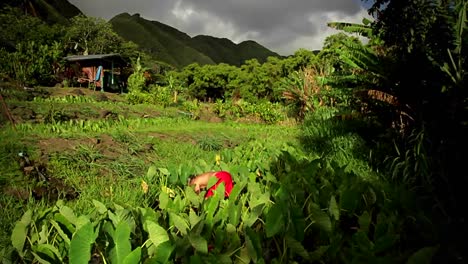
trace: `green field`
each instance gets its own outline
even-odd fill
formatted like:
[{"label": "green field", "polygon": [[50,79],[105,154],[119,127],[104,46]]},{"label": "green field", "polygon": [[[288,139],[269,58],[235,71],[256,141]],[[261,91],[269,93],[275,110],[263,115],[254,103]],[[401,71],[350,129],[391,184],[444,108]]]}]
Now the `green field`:
[{"label": "green field", "polygon": [[[221,119],[214,116],[193,120],[192,115],[175,107],[164,108],[152,105],[131,105],[118,95],[83,90],[87,95],[74,96],[68,89],[49,89],[53,94],[29,100],[20,100],[17,94],[6,94],[6,101],[11,114],[17,122],[13,125],[5,122],[1,131],[0,183],[2,187],[1,206],[6,213],[0,216],[0,240],[3,259],[19,259],[28,262],[34,259],[52,263],[87,261],[92,258],[97,263],[136,263],[140,260],[152,263],[246,263],[250,261],[263,263],[318,262],[324,263],[339,262],[341,258],[350,258],[354,261],[400,261],[411,256],[420,245],[416,243],[410,247],[401,247],[408,238],[398,229],[408,225],[407,220],[397,216],[410,208],[414,208],[411,193],[402,188],[389,185],[368,165],[366,148],[357,134],[341,131],[336,122],[312,118],[300,125],[284,121],[274,124],[245,121],[250,119]],[[186,185],[188,176],[212,170],[228,170],[234,176],[235,187],[229,199],[222,200],[222,191],[206,201]],[[410,216],[424,221],[424,217],[415,210]],[[432,252],[433,248],[425,248],[425,252]]]}]

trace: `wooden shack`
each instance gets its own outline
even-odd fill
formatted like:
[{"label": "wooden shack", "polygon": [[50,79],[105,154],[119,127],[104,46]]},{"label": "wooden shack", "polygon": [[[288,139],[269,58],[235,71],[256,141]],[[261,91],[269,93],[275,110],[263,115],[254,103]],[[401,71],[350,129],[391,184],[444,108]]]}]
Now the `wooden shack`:
[{"label": "wooden shack", "polygon": [[123,72],[124,68],[128,66],[128,64],[118,53],[114,53],[110,54],[78,55],[68,56],[63,59],[67,62],[67,77],[73,84],[77,84],[81,87],[83,85],[104,91],[115,92],[123,92],[126,88],[127,76]]}]

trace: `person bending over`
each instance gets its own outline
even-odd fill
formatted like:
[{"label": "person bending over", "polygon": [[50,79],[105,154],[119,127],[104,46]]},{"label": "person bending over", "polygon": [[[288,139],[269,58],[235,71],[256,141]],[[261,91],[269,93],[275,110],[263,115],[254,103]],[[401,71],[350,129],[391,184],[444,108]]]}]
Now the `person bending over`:
[{"label": "person bending over", "polygon": [[225,186],[225,197],[229,197],[233,187],[233,182],[232,177],[230,173],[226,171],[210,171],[212,172],[207,172],[197,175],[189,180],[189,185],[194,187],[195,192],[198,193],[203,189],[207,188],[208,183],[210,178],[214,177],[219,178],[215,185],[208,189],[207,193],[205,194],[205,198],[211,197],[213,195],[213,191],[223,182]]}]

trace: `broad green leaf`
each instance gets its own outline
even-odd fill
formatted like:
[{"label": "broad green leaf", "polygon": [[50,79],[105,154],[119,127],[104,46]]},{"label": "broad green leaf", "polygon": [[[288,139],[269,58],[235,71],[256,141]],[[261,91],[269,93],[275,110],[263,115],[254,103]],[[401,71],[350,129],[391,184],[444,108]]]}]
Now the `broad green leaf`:
[{"label": "broad green leaf", "polygon": [[380,237],[375,241],[374,249],[374,253],[377,254],[382,253],[380,252],[385,252],[389,249],[398,241],[399,237],[398,235],[388,234],[387,235]]},{"label": "broad green leaf", "polygon": [[[248,227],[246,228],[245,229],[245,237],[247,248],[249,249],[249,253],[251,257],[254,262],[257,262],[259,258],[261,258],[263,254],[262,249],[262,247],[260,239],[259,234],[250,228]],[[253,250],[254,252],[251,251]]]},{"label": "broad green leaf", "polygon": [[31,222],[32,212],[31,210],[27,210],[23,215],[21,219],[21,220],[16,223],[11,236],[11,241],[13,246],[17,251],[20,256],[24,256],[24,254],[23,249],[27,234],[27,228]]},{"label": "broad green leaf", "polygon": [[[140,263],[141,253],[141,247],[138,247],[130,253],[124,258],[122,263],[125,264],[133,264]],[[113,261],[112,264],[114,264]]]},{"label": "broad green leaf", "polygon": [[250,227],[257,221],[259,217],[262,213],[265,206],[264,204],[261,204],[251,209],[249,214],[247,214],[247,218],[245,219],[244,220],[244,225],[248,227]]},{"label": "broad green leaf", "polygon": [[206,254],[208,253],[208,248],[207,241],[201,235],[191,234],[188,237],[191,245],[196,251],[201,253]]},{"label": "broad green leaf", "polygon": [[329,246],[319,246],[319,248],[314,251],[310,253],[309,254],[309,259],[310,263],[320,260],[325,252],[328,250]]},{"label": "broad green leaf", "polygon": [[327,232],[331,232],[332,228],[332,226],[330,218],[325,212],[320,209],[318,205],[312,203],[310,209],[311,215],[312,213],[311,218],[316,225],[321,229]]},{"label": "broad green leaf", "polygon": [[331,196],[329,207],[329,212],[330,216],[331,216],[337,221],[339,220],[340,214],[340,209],[339,209],[336,201],[335,196]]},{"label": "broad green leaf", "polygon": [[235,263],[238,264],[246,264],[250,263],[251,259],[249,253],[249,249],[248,251],[247,247],[242,247],[244,248],[241,248],[238,256],[236,256],[237,258]]},{"label": "broad green leaf", "polygon": [[307,251],[300,242],[289,236],[286,236],[286,245],[290,248],[292,252],[298,255],[307,260],[308,258],[309,260],[309,255]]},{"label": "broad green leaf", "polygon": [[157,170],[155,166],[151,166],[148,168],[147,175],[148,180],[153,180],[153,179],[157,172]]},{"label": "broad green leaf", "polygon": [[43,224],[41,228],[41,231],[37,234],[39,235],[39,239],[37,243],[40,244],[46,244],[48,240],[48,233],[49,229],[48,225],[44,224]]},{"label": "broad green leaf", "polygon": [[118,264],[123,263],[124,258],[131,252],[130,235],[130,228],[125,221],[120,221],[117,226],[113,235],[112,239],[114,243],[113,247],[110,251],[110,259],[112,263]]},{"label": "broad green leaf", "polygon": [[204,262],[201,257],[201,256],[198,255],[194,255],[190,257],[189,263],[192,264],[204,264]]},{"label": "broad green leaf", "polygon": [[159,197],[159,208],[163,210],[166,210],[168,207],[169,199],[168,194],[164,192],[160,192]]},{"label": "broad green leaf", "polygon": [[440,246],[436,246],[434,247],[425,247],[420,249],[411,255],[407,261],[406,264],[427,264],[432,263],[432,259],[434,255],[437,251],[439,247]]},{"label": "broad green leaf", "polygon": [[34,258],[34,260],[38,262],[38,263],[45,264],[50,264],[51,262],[51,260],[47,260],[43,258],[44,256],[41,257],[40,255],[35,252],[30,252],[33,254]]},{"label": "broad green leaf", "polygon": [[194,207],[198,208],[200,203],[200,196],[196,194],[193,188],[191,187],[187,187],[185,191],[185,192],[186,197]]},{"label": "broad green leaf", "polygon": [[242,210],[241,204],[237,204],[231,203],[229,213],[229,223],[233,225],[234,226],[238,226],[240,221],[241,213],[241,208]]},{"label": "broad green leaf", "polygon": [[34,251],[39,255],[40,254],[47,257],[52,262],[58,263],[62,262],[62,257],[58,249],[52,245],[48,244],[41,244],[34,247]]},{"label": "broad green leaf", "polygon": [[89,223],[90,221],[90,220],[89,216],[85,215],[80,215],[77,219],[75,224],[76,230],[77,230],[83,226]]},{"label": "broad green leaf", "polygon": [[159,170],[162,174],[168,176],[166,175],[170,175],[170,173],[168,169],[166,168],[159,168]]},{"label": "broad green leaf", "polygon": [[69,264],[88,264],[91,257],[91,253],[92,245],[96,238],[93,228],[92,224],[89,222],[79,228],[75,233],[71,241],[69,252]]},{"label": "broad green leaf", "polygon": [[367,236],[367,234],[361,231],[357,231],[352,237],[352,240],[356,247],[357,246],[361,250],[364,252],[370,252],[373,248],[374,244],[369,239]]},{"label": "broad green leaf", "polygon": [[48,221],[52,224],[52,225],[57,231],[60,237],[64,240],[67,247],[67,249],[70,245],[70,239],[68,235],[64,233],[64,232],[58,223],[52,219]]},{"label": "broad green leaf", "polygon": [[159,263],[172,263],[168,260],[171,258],[171,255],[175,248],[175,245],[172,245],[170,241],[166,241],[166,242],[159,244],[156,250],[155,259]]},{"label": "broad green leaf", "polygon": [[230,202],[233,202],[237,199],[241,192],[244,188],[246,184],[246,182],[241,182],[234,185],[234,186],[230,194],[229,199]]},{"label": "broad green leaf", "polygon": [[283,213],[283,208],[277,204],[274,204],[269,210],[266,216],[265,226],[266,232],[266,236],[269,238],[277,234],[282,230],[284,226]]},{"label": "broad green leaf", "polygon": [[104,204],[98,201],[93,199],[94,200],[92,200],[95,207],[100,214],[102,214],[106,213],[108,209],[107,208]]},{"label": "broad green leaf", "polygon": [[201,220],[201,217],[198,216],[193,210],[194,209],[190,209],[189,216],[189,222],[192,229],[193,229],[196,224]]},{"label": "broad green leaf", "polygon": [[207,184],[207,189],[211,188],[213,186],[217,183],[219,179],[216,177],[210,177]]},{"label": "broad green leaf", "polygon": [[72,223],[69,222],[62,214],[58,213],[57,212],[54,216],[54,218],[60,226],[65,234],[71,239],[71,238],[73,234],[76,230]]},{"label": "broad green leaf", "polygon": [[370,223],[371,223],[371,217],[370,215],[366,210],[359,218],[358,220],[360,229],[361,230],[366,233],[368,232]]},{"label": "broad green leaf", "polygon": [[77,224],[77,220],[78,220],[75,214],[72,209],[66,206],[62,206],[59,211],[70,223],[76,226]]},{"label": "broad green leaf", "polygon": [[152,221],[148,220],[144,224],[149,235],[149,239],[155,247],[158,247],[158,245],[165,242],[169,240],[169,237],[165,229],[159,225]]},{"label": "broad green leaf", "polygon": [[170,212],[169,214],[170,220],[175,227],[184,235],[186,235],[189,227],[188,224],[185,219],[178,215],[174,213]]},{"label": "broad green leaf", "polygon": [[249,201],[249,207],[253,208],[259,205],[265,204],[269,204],[270,202],[270,194],[268,193],[264,193],[259,196],[256,197],[256,199],[251,199],[251,201]]},{"label": "broad green leaf", "polygon": [[361,193],[355,188],[347,188],[341,193],[340,200],[340,208],[349,212],[352,213],[355,211],[361,199]]}]

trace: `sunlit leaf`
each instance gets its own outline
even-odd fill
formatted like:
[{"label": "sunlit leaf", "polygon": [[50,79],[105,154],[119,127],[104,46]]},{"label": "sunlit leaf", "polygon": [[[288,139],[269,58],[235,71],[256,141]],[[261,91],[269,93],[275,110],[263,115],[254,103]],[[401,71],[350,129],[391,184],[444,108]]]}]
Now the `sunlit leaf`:
[{"label": "sunlit leaf", "polygon": [[27,234],[27,228],[31,222],[32,212],[31,210],[27,210],[23,215],[21,219],[21,220],[16,223],[11,236],[11,241],[13,246],[17,251],[20,256],[24,256],[24,254],[23,249]]},{"label": "sunlit leaf", "polygon": [[70,264],[87,264],[91,257],[91,253],[92,245],[97,237],[94,232],[92,224],[89,222],[79,228],[73,236],[70,245],[69,254],[69,258]]},{"label": "sunlit leaf", "polygon": [[265,227],[266,231],[266,235],[268,238],[273,236],[281,232],[284,226],[283,211],[284,209],[280,206],[276,204],[274,204],[269,210],[266,216]]}]

